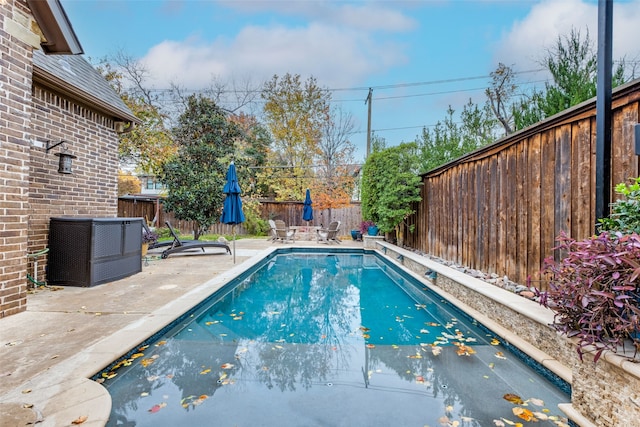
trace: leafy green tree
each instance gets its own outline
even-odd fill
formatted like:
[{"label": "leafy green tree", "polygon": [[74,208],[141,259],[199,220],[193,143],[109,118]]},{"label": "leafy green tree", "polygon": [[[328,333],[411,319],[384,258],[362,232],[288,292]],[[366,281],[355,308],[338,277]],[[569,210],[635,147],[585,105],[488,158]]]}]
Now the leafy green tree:
[{"label": "leafy green tree", "polygon": [[[559,35],[554,46],[548,50],[545,56],[540,62],[551,74],[552,82],[545,83],[545,90],[535,90],[529,95],[514,104],[513,109],[514,122],[516,129],[521,129],[596,96],[597,82],[597,51],[594,47],[587,31],[583,39],[579,30],[572,29],[568,36]],[[612,87],[618,86],[628,80],[625,76],[626,68],[626,61],[619,61],[613,73],[612,80]]]},{"label": "leafy green tree", "polygon": [[322,137],[322,127],[329,119],[329,110],[330,92],[320,88],[313,76],[303,83],[299,75],[287,74],[281,77],[276,75],[264,85],[262,95],[265,101],[264,110],[264,118],[273,138],[273,143],[268,162],[273,169],[265,169],[261,176],[270,183],[271,191],[278,200],[302,200],[308,181],[313,176],[312,169],[316,157],[319,153],[318,142]]},{"label": "leafy green tree", "polygon": [[470,100],[464,107],[460,116],[461,120],[460,124],[455,121],[454,115],[455,111],[450,106],[444,121],[438,121],[433,129],[424,128],[422,136],[419,140],[421,151],[421,171],[429,171],[487,144],[495,140],[496,121],[493,117],[488,106],[480,108]]},{"label": "leafy green tree", "polygon": [[179,146],[178,154],[164,165],[161,181],[167,186],[168,194],[164,202],[167,210],[173,211],[176,217],[181,220],[194,221],[194,239],[198,239],[200,235],[219,219],[225,195],[222,192],[226,178],[226,172],[233,157],[236,142],[243,137],[243,133],[237,124],[228,120],[224,111],[208,98],[193,95],[188,98],[187,109],[181,114],[173,131],[174,137]]},{"label": "leafy green tree", "polygon": [[403,223],[410,215],[414,213],[413,204],[421,200],[420,191],[421,178],[418,174],[419,159],[417,142],[402,144],[372,153],[367,159],[363,168],[362,203],[363,217],[374,221],[381,231],[385,232],[396,231],[399,240],[403,241]]}]

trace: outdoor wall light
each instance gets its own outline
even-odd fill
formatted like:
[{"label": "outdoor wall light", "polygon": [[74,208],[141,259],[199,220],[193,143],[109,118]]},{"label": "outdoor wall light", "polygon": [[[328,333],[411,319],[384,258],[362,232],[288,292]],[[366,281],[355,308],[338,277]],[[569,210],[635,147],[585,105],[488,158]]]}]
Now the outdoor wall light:
[{"label": "outdoor wall light", "polygon": [[[59,157],[58,173],[65,174],[72,174],[72,160],[78,157],[69,153],[67,147],[63,145],[62,150],[58,153],[54,153],[55,156]],[[46,150],[47,153],[52,149],[66,142],[67,141],[62,140],[56,144],[50,145],[50,141],[47,141]]]},{"label": "outdoor wall light", "polygon": [[429,269],[425,272],[425,276],[432,280],[435,280],[437,277],[437,272]]}]

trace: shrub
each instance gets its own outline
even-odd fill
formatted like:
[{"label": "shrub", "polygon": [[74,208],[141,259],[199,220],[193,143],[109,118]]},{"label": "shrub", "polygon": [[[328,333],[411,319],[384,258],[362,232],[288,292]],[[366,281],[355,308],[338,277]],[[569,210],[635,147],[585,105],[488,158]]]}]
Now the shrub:
[{"label": "shrub", "polygon": [[615,192],[625,197],[623,199],[619,199],[611,204],[611,212],[609,218],[600,219],[598,227],[602,231],[618,231],[625,234],[635,233],[640,234],[640,177],[634,179],[632,184],[628,185],[623,183],[618,184],[615,188]]},{"label": "shrub", "polygon": [[631,337],[636,350],[640,345],[640,339],[634,336],[640,328],[640,310],[638,303],[640,296],[637,280],[640,275],[640,237],[635,233],[629,234],[602,232],[601,234],[581,241],[576,241],[561,233],[557,240],[559,244],[555,249],[567,254],[558,263],[551,258],[545,259],[543,272],[550,274],[549,291],[539,292],[541,304],[552,309],[555,313],[553,327],[569,337],[575,337],[579,340],[577,350],[581,360],[584,353],[595,349],[594,361],[598,360],[604,350],[617,351]]},{"label": "shrub", "polygon": [[365,235],[367,232],[369,227],[371,226],[375,226],[375,224],[373,221],[369,220],[364,220],[366,221],[362,221],[359,227],[359,230],[361,234]]}]

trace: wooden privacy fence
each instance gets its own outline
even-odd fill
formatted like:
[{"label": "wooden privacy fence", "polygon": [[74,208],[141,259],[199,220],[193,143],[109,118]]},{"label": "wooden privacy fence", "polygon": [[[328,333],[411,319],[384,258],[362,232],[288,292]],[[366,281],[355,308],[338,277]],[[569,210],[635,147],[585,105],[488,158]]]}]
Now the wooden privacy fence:
[{"label": "wooden privacy fence", "polygon": [[[169,221],[173,227],[185,234],[191,233],[193,229],[193,223],[189,221],[182,221],[175,219],[172,212],[165,212],[161,200],[154,196],[123,196],[118,199],[118,217],[141,217],[150,222],[155,218],[155,224],[160,227],[164,226],[165,221]],[[361,221],[361,213],[360,202],[353,202],[349,207],[331,210],[331,219],[327,210],[319,211],[314,208],[314,218],[308,225],[312,226],[328,225],[330,221],[341,221],[341,235],[348,236],[351,229],[358,229]],[[268,200],[261,200],[261,217],[266,220],[271,219],[282,219],[287,225],[296,226],[307,225],[302,219],[303,203],[298,201],[280,202]],[[209,229],[211,233],[223,235],[232,235],[232,226],[218,223],[213,225]],[[239,225],[235,231],[239,234],[247,234],[243,227]]]},{"label": "wooden privacy fence", "polygon": [[[595,226],[595,195],[596,107],[593,99],[440,167],[423,175],[422,201],[416,204],[416,214],[409,219],[415,226],[415,232],[405,231],[405,245],[459,264],[485,272],[508,276],[513,281],[524,284],[529,276],[536,281],[540,281],[540,271],[545,257],[552,255],[558,234],[563,230],[573,238],[582,239],[593,235]],[[640,106],[640,79],[614,90],[612,98],[611,197],[617,197],[613,188],[617,184],[639,175],[639,162],[634,150],[633,126],[639,122]],[[533,284],[544,286],[543,281]]]}]

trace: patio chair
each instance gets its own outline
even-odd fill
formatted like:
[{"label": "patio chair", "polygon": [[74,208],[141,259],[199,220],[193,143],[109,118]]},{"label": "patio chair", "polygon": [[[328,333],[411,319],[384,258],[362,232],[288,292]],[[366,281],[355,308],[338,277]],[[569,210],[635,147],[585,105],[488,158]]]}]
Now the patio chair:
[{"label": "patio chair", "polygon": [[275,225],[276,239],[284,243],[289,241],[294,242],[295,240],[295,235],[297,230],[292,230],[287,227],[284,221],[280,220],[274,221]]},{"label": "patio chair", "polygon": [[169,222],[165,220],[165,224],[168,228],[173,239],[169,248],[163,251],[161,256],[164,260],[170,255],[174,253],[189,251],[196,249],[201,249],[204,254],[205,248],[209,247],[214,248],[220,248],[225,249],[226,253],[231,254],[231,249],[226,243],[209,241],[189,240],[181,240]]},{"label": "patio chair", "polygon": [[268,221],[270,228],[270,238],[267,240],[275,242],[277,239],[277,237],[276,224],[274,220],[268,220]]},{"label": "patio chair", "polygon": [[334,221],[329,224],[329,227],[325,228],[321,228],[321,229],[317,231],[317,242],[332,243],[342,243],[338,236],[339,231],[341,223],[340,221]]}]

